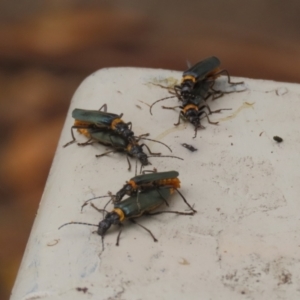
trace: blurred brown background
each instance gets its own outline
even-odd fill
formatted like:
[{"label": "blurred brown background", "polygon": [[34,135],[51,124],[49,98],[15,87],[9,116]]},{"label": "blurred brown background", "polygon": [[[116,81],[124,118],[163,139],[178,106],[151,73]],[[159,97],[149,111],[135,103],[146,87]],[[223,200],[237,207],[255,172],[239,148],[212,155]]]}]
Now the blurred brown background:
[{"label": "blurred brown background", "polygon": [[71,97],[82,80],[91,73],[100,68],[114,66],[132,66],[162,68],[185,70],[187,60],[194,63],[208,56],[215,55],[221,59],[223,65],[232,75],[295,82],[300,82],[300,17],[300,0],[253,0],[248,2],[240,0],[226,0],[202,1],[198,0],[182,1],[166,0],[136,1],[32,0],[25,1],[9,0],[0,0],[0,103],[1,141],[0,190],[1,194],[0,227],[0,299],[8,299],[16,275],[37,209]]}]

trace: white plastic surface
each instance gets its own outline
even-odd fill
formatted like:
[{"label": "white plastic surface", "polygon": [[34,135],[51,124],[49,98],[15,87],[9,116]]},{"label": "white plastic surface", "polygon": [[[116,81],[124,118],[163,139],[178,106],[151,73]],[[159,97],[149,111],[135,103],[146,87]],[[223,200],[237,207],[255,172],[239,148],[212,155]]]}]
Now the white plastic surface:
[{"label": "white plastic surface", "polygon": [[[123,68],[101,69],[83,82],[74,95],[24,257],[12,294],[12,300],[53,299],[226,299],[300,299],[300,154],[300,85],[238,78],[232,78],[233,82],[244,80],[247,90],[239,93],[230,93],[210,103],[211,109],[228,108],[233,109],[209,116],[212,121],[220,121],[218,126],[210,125],[205,118],[202,123],[207,129],[198,131],[198,136],[194,139],[193,125],[182,122],[177,128],[178,111],[160,109],[161,105],[172,106],[180,105],[176,98],[160,102],[153,107],[153,117],[149,112],[149,105],[156,100],[169,95],[167,90],[152,84],[171,85],[181,78],[181,72],[165,70]],[[74,108],[97,109],[105,103],[109,106],[107,111],[119,114],[124,112],[123,121],[133,121],[133,130],[136,135],[149,132],[152,138],[164,142],[172,148],[174,155],[182,157],[184,161],[172,158],[149,158],[152,164],[146,170],[155,167],[160,171],[176,170],[180,172],[181,191],[198,212],[193,216],[180,216],[168,214],[140,218],[139,222],[151,230],[158,240],[155,244],[148,233],[138,226],[128,223],[122,233],[119,247],[115,246],[118,228],[113,226],[104,238],[105,249],[102,253],[101,237],[92,233],[96,228],[82,225],[68,225],[58,231],[58,227],[67,222],[76,221],[97,224],[103,216],[88,205],[80,213],[80,208],[84,201],[94,196],[117,192],[134,174],[135,159],[130,159],[134,170],[129,173],[125,154],[112,154],[97,159],[94,155],[105,152],[107,147],[99,144],[83,147],[73,144],[64,149],[62,145],[71,140],[70,129],[73,123],[71,112]],[[187,207],[178,195],[173,195],[170,201],[170,209],[185,211]],[[163,145],[145,141],[154,152],[171,155]],[[180,145],[184,143],[190,144],[199,150],[192,153]],[[101,209],[107,200],[101,199],[94,202]],[[284,140],[281,144],[274,141],[272,136],[280,136]],[[78,141],[86,141],[85,137],[74,132]],[[226,76],[217,80],[225,88]]]}]

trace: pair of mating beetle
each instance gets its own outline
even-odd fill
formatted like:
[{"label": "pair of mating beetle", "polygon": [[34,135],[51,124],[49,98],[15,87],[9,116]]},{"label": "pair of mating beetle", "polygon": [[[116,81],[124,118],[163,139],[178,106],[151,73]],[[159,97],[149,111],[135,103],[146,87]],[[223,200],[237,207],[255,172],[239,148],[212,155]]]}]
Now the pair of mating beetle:
[{"label": "pair of mating beetle", "polygon": [[164,109],[170,109],[181,108],[178,119],[178,122],[174,124],[176,126],[180,124],[180,118],[182,117],[194,126],[195,133],[194,138],[196,137],[198,128],[205,128],[201,123],[202,116],[206,117],[209,123],[217,126],[218,122],[211,122],[208,115],[204,109],[207,108],[209,114],[219,113],[223,110],[231,110],[229,109],[221,109],[212,111],[206,102],[209,97],[213,95],[213,100],[222,96],[223,92],[214,89],[214,86],[216,78],[223,74],[226,74],[228,79],[228,83],[232,85],[242,84],[244,82],[239,82],[235,83],[231,82],[228,71],[220,68],[220,60],[216,57],[210,57],[196,64],[183,73],[182,81],[180,85],[175,85],[172,91],[168,91],[175,95],[163,98],[156,101],[150,106],[150,112],[152,115],[152,108],[156,103],[170,98],[177,97],[182,103],[180,106],[168,107],[163,106]]},{"label": "pair of mating beetle", "polygon": [[[164,213],[173,213],[183,215],[192,215],[196,212],[179,191],[180,183],[178,178],[179,173],[175,171],[144,174],[133,177],[127,184],[114,195],[110,195],[111,199],[108,203],[113,200],[114,208],[112,212],[108,212],[104,209],[98,209],[95,205],[91,204],[91,206],[100,212],[105,212],[106,216],[98,225],[94,224],[78,222],[72,222],[64,224],[59,228],[71,224],[79,224],[98,227],[97,233],[102,237],[102,241],[108,229],[113,225],[118,225],[120,229],[117,239],[116,245],[118,245],[122,228],[122,222],[127,219],[140,226],[146,230],[152,237],[154,241],[157,241],[152,232],[134,220],[145,214],[150,215]],[[143,152],[142,148],[144,145],[152,156],[159,156],[159,153],[152,153],[148,147],[144,144],[140,145],[138,143],[140,139],[145,138],[149,134],[144,134],[136,137],[132,130],[132,122],[126,123],[121,119],[122,115],[107,113],[107,107],[105,103],[98,111],[92,111],[80,109],[75,109],[72,114],[75,122],[71,129],[72,141],[63,146],[65,147],[76,140],[73,133],[73,129],[76,129],[90,139],[86,142],[78,145],[87,145],[96,142],[113,147],[113,150],[109,151],[97,156],[103,156],[109,153],[119,151],[125,151],[127,155],[135,157],[140,160],[142,165],[148,165],[148,156]],[[229,84],[240,84],[231,82],[228,72],[219,68],[220,62],[218,58],[211,57],[198,63],[183,73],[182,81],[180,85],[175,85],[174,90],[175,96],[167,97],[159,100],[153,103],[150,108],[150,114],[154,104],[158,102],[172,97],[176,97],[182,102],[182,106],[178,106],[181,110],[178,121],[175,125],[180,124],[180,117],[187,119],[195,128],[195,138],[197,133],[197,128],[203,128],[200,122],[202,114],[207,118],[209,123],[214,124],[218,124],[210,121],[207,114],[203,109],[207,108],[210,114],[223,111],[222,109],[215,111],[211,111],[206,101],[212,94],[214,99],[222,96],[222,92],[218,91],[213,88],[216,78],[224,73],[227,75]],[[164,203],[168,205],[167,199],[175,190],[178,192],[191,211],[192,212],[162,211],[150,213]],[[90,201],[95,199],[110,196],[102,196],[87,200],[83,205],[82,208]],[[125,195],[130,196],[126,199],[122,200]],[[130,168],[130,163],[127,156],[128,163]]]},{"label": "pair of mating beetle", "polygon": [[[114,208],[112,212],[108,212],[104,209],[98,209],[95,205],[91,203],[91,206],[100,212],[105,212],[106,214],[104,218],[98,225],[94,224],[79,222],[70,222],[62,225],[61,227],[72,224],[78,224],[98,227],[97,233],[101,236],[103,248],[104,249],[103,239],[108,229],[113,225],[118,225],[120,228],[117,238],[116,245],[119,245],[119,241],[122,230],[122,222],[127,219],[145,229],[152,237],[156,243],[157,240],[150,230],[137,222],[136,219],[143,215],[155,215],[165,213],[171,213],[179,215],[193,215],[196,211],[187,201],[183,195],[179,191],[180,186],[179,173],[176,171],[171,171],[167,172],[156,172],[149,174],[144,174],[133,177],[114,195],[95,197],[86,201],[82,206],[82,208],[87,205],[87,203],[98,198],[111,197],[111,199],[107,204],[113,200]],[[169,210],[151,212],[163,204],[169,205],[167,200],[175,191],[177,191],[189,208],[191,212],[167,211]],[[125,195],[130,196],[126,199],[122,200]]]},{"label": "pair of mating beetle", "polygon": [[96,142],[112,147],[113,149],[95,157],[101,157],[113,152],[122,151],[126,153],[129,167],[128,170],[132,168],[128,156],[134,157],[140,160],[142,166],[149,165],[148,156],[143,150],[143,147],[146,147],[149,153],[154,157],[171,157],[181,159],[181,158],[174,156],[163,156],[159,153],[153,153],[146,144],[139,144],[140,139],[144,139],[159,143],[167,147],[172,153],[172,151],[168,146],[161,142],[147,138],[148,133],[137,136],[135,136],[132,130],[132,122],[125,123],[122,119],[123,114],[119,115],[107,112],[107,105],[105,104],[97,111],[93,110],[73,109],[72,116],[75,120],[75,122],[71,129],[72,140],[63,146],[65,147],[77,141],[76,140],[72,129],[76,129],[90,140],[84,143],[78,143],[78,145],[83,146],[90,145]]}]

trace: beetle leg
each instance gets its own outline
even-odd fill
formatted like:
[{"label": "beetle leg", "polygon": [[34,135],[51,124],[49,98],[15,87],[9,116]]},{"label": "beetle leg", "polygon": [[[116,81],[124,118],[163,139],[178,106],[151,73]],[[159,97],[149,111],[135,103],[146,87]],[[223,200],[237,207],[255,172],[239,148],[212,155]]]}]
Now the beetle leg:
[{"label": "beetle leg", "polygon": [[183,200],[186,204],[193,212],[198,212],[195,210],[194,209],[187,201],[181,192],[177,189],[175,189],[182,198]]},{"label": "beetle leg", "polygon": [[132,170],[131,169],[131,165],[130,161],[128,157],[128,155],[125,157],[127,158],[128,166],[128,171]]},{"label": "beetle leg", "polygon": [[99,111],[101,111],[103,109],[104,112],[107,112],[107,104],[103,104],[100,108]]},{"label": "beetle leg", "polygon": [[[196,138],[198,130],[197,131],[198,127],[196,125],[194,129],[195,133],[193,137],[194,138]],[[200,124],[199,124],[200,126],[202,125]]]},{"label": "beetle leg", "polygon": [[[212,111],[209,106],[206,102],[204,102],[202,107],[200,109],[204,108],[205,106],[208,110],[209,112],[209,114],[218,113],[219,113],[223,110],[232,110],[230,109],[220,109]],[[215,99],[217,99],[216,97]]]},{"label": "beetle leg", "polygon": [[96,141],[91,138],[86,142],[84,143],[78,143],[79,146],[85,146],[94,144]]},{"label": "beetle leg", "polygon": [[168,202],[167,201],[162,195],[159,190],[159,188],[157,188],[157,190],[160,195],[164,201],[167,206],[169,206]]},{"label": "beetle leg", "polygon": [[213,101],[217,99],[222,97],[224,94],[224,93],[218,90],[216,90],[212,88],[210,89],[213,91],[213,95],[212,100]]},{"label": "beetle leg", "polygon": [[65,147],[66,147],[75,142],[76,140],[73,132],[74,126],[71,127],[71,132],[72,140],[64,145],[62,146]]},{"label": "beetle leg", "polygon": [[230,76],[228,71],[224,69],[225,70],[222,70],[212,75],[215,75],[213,76],[217,75],[217,76],[222,74],[226,74],[226,75],[228,79],[228,83],[232,85],[236,85],[245,83],[243,81],[241,82],[231,82]]},{"label": "beetle leg", "polygon": [[100,209],[97,207],[92,203],[89,204],[96,210],[101,213],[102,211],[103,220],[105,217],[105,213],[108,214],[106,213],[110,213],[105,209],[107,206],[112,200],[109,200],[105,205],[103,209]]},{"label": "beetle leg", "polygon": [[180,123],[180,119],[183,114],[182,110],[179,114],[178,121],[178,122],[174,124],[174,126],[178,126]]},{"label": "beetle leg", "polygon": [[107,212],[106,210],[102,209],[100,209],[97,207],[92,203],[90,203],[90,206],[94,208],[96,210],[101,213],[104,211]]},{"label": "beetle leg", "polygon": [[154,155],[161,155],[161,153],[155,153],[151,152],[151,151],[147,145],[146,144],[142,144],[139,146],[143,147],[144,145],[147,149],[149,153],[149,154]]},{"label": "beetle leg", "polygon": [[215,112],[216,111],[212,111],[207,103],[204,101],[202,106],[200,107],[199,105],[199,110],[201,110],[205,108],[208,108],[206,109],[210,112],[208,113],[211,114]]},{"label": "beetle leg", "polygon": [[108,151],[102,154],[96,155],[94,156],[98,157],[96,158],[104,156],[110,153],[114,153],[117,151],[115,150],[110,150],[112,151]]},{"label": "beetle leg", "polygon": [[123,224],[121,223],[117,224],[119,225],[119,231],[116,242],[116,246],[119,246],[119,242],[121,233],[123,228]]},{"label": "beetle leg", "polygon": [[207,119],[209,124],[217,125],[219,122],[214,122],[210,121],[210,120],[206,112],[204,111],[203,112],[202,110],[201,115],[202,113],[206,115],[205,116]]},{"label": "beetle leg", "polygon": [[148,133],[144,134],[142,134],[136,137],[135,136],[136,142],[140,142],[138,141],[142,138],[151,135]]},{"label": "beetle leg", "polygon": [[[109,202],[110,203],[112,200],[113,202],[113,195],[109,194],[108,196],[100,196],[94,197],[85,201],[82,205],[81,208],[81,212],[82,212],[84,207],[91,201],[97,199],[111,197],[111,198],[101,211],[105,211],[105,209]],[[95,206],[94,208],[96,209]]]},{"label": "beetle leg", "polygon": [[158,241],[149,229],[148,229],[144,226],[135,221],[135,219],[129,219],[131,222],[141,227],[149,233],[152,237],[154,241],[155,242],[157,242]]},{"label": "beetle leg", "polygon": [[180,91],[181,93],[181,86],[179,85],[175,85],[174,88],[173,88],[178,98],[181,98]]}]

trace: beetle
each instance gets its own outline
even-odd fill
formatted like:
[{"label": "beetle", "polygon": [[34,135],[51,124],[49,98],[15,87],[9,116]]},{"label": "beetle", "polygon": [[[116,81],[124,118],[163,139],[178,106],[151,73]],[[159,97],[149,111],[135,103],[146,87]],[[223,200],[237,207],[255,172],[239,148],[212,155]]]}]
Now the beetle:
[{"label": "beetle", "polygon": [[192,92],[202,80],[210,83],[210,89],[215,92],[221,94],[217,97],[222,97],[222,93],[213,89],[213,86],[216,78],[217,78],[223,74],[226,74],[229,84],[234,85],[240,84],[244,82],[235,83],[231,81],[230,76],[227,70],[219,68],[221,63],[217,57],[213,56],[201,61],[197,63],[184,72],[183,73],[181,84],[174,87],[175,92],[179,92],[180,96],[184,99],[189,99]]},{"label": "beetle", "polygon": [[[125,123],[122,119],[123,114],[118,115],[113,113],[107,113],[107,104],[103,104],[99,110],[93,110],[79,109],[77,108],[72,111],[72,116],[75,120],[74,124],[71,129],[72,140],[63,146],[65,147],[75,142],[76,140],[73,133],[73,129],[96,128],[109,129],[114,131],[119,134],[126,139],[130,140],[134,137],[134,133],[132,130],[132,122]],[[146,136],[149,134],[144,134],[141,136]]]},{"label": "beetle", "polygon": [[[171,109],[180,108],[180,112],[178,118],[178,122],[173,125],[178,126],[180,123],[180,119],[181,117],[186,120],[194,126],[195,133],[194,138],[197,136],[197,132],[198,128],[205,128],[201,123],[201,118],[206,117],[209,123],[215,125],[219,122],[213,122],[209,119],[208,115],[205,110],[207,107],[209,114],[219,113],[223,110],[231,110],[229,109],[221,109],[212,111],[206,102],[207,98],[212,94],[209,90],[211,85],[211,83],[207,81],[202,81],[198,83],[197,87],[190,92],[189,98],[185,98],[179,97],[178,100],[182,101],[182,105],[177,106],[173,107],[169,107],[163,106],[164,109]],[[153,105],[160,101],[167,99],[165,98],[158,100],[151,105],[150,110],[151,115],[152,113],[152,109]]]},{"label": "beetle", "polygon": [[[118,151],[122,152],[126,152],[128,164],[129,166],[128,170],[132,169],[128,156],[135,157],[140,161],[142,166],[149,165],[148,157],[166,157],[177,158],[182,160],[184,159],[174,156],[163,156],[159,153],[153,153],[146,144],[139,144],[139,138],[133,138],[129,140],[121,136],[114,131],[113,130],[96,128],[87,128],[85,129],[78,129],[79,132],[89,138],[88,142],[82,143],[78,143],[79,146],[83,146],[90,145],[96,142],[100,143],[104,145],[110,146],[114,149],[101,154],[95,156],[98,157],[104,156],[110,153],[118,152]],[[143,150],[144,145],[152,156],[148,156]]]},{"label": "beetle", "polygon": [[[221,97],[223,93],[212,88],[216,79],[220,76],[225,73],[228,79],[228,83],[232,85],[242,84],[244,82],[236,82],[238,83],[231,82],[230,76],[227,70],[220,68],[220,61],[216,56],[212,56],[201,61],[191,67],[187,70],[183,72],[182,79],[180,85],[176,84],[173,88],[175,95],[161,99],[159,100],[163,100],[175,97],[175,96],[181,101],[183,101],[183,106],[186,101],[190,101],[198,93],[202,93],[202,97],[206,99],[213,94],[214,99]],[[203,81],[208,85],[206,89],[203,89],[203,86],[197,89],[198,85],[202,83]],[[203,91],[208,92],[210,90],[208,97],[207,94],[203,95]],[[169,89],[169,88],[162,86],[158,84],[154,84],[161,87]]]},{"label": "beetle", "polygon": [[179,173],[176,171],[169,171],[165,172],[153,172],[151,173],[138,175],[132,178],[116,193],[115,197],[115,201],[119,203],[126,194],[131,196],[137,194],[138,191],[144,191],[149,189],[165,187],[171,187],[176,190],[180,187],[180,180],[178,179]]},{"label": "beetle", "polygon": [[[149,190],[144,191],[139,194],[138,201],[136,196],[131,196],[126,199],[119,202],[115,202],[113,210],[110,212],[105,211],[106,215],[102,221],[100,221],[98,225],[94,224],[79,222],[72,222],[66,223],[60,226],[59,229],[67,225],[74,224],[78,224],[98,227],[97,232],[102,238],[102,243],[108,229],[113,225],[118,225],[120,229],[117,237],[116,246],[118,246],[124,220],[129,220],[133,223],[137,224],[148,232],[152,237],[155,243],[157,240],[150,230],[145,227],[135,220],[143,215],[155,215],[165,213],[171,213],[181,215],[193,215],[196,211],[194,210],[190,212],[168,211],[161,211],[151,212],[160,206],[165,203],[165,199],[171,196],[174,192],[174,188],[162,188],[158,190],[154,188]],[[91,202],[91,206],[101,213],[103,210],[98,208]],[[188,205],[190,209],[191,206],[184,200]]]},{"label": "beetle", "polygon": [[181,97],[186,100],[191,96],[192,90],[196,87],[197,83],[207,79],[214,80],[219,73],[220,75],[220,70],[219,68],[220,64],[220,60],[216,57],[212,56],[201,61],[196,64],[184,72],[183,73],[182,80],[180,85],[175,85],[174,90],[179,92]]},{"label": "beetle", "polygon": [[[133,131],[131,130],[132,126],[131,122],[126,123],[120,118],[124,115],[122,114],[119,115],[111,113],[107,113],[107,105],[105,104],[98,110],[73,109],[72,116],[75,120],[75,124],[71,127],[71,132],[72,140],[64,145],[63,148],[75,142],[76,140],[72,129],[77,129],[81,133],[83,133],[90,129],[94,132],[101,131],[101,129],[106,130],[110,130],[124,138],[130,144],[134,144],[141,139],[147,140],[162,144],[166,147],[172,152],[172,150],[165,144],[159,141],[147,138],[145,137],[150,135],[149,133],[143,134],[135,137]],[[100,110],[104,109],[104,111]]]},{"label": "beetle", "polygon": [[[179,173],[176,171],[159,172],[147,170],[144,170],[143,174],[133,177],[128,181],[126,183],[115,195],[110,194],[109,196],[102,196],[91,198],[84,202],[82,208],[87,205],[87,203],[93,200],[106,197],[111,197],[114,203],[117,203],[121,201],[125,195],[132,196],[137,195],[139,198],[139,193],[147,190],[154,189],[160,190],[162,188],[172,188],[177,191],[177,192],[186,203],[187,203],[185,198],[179,191],[180,186]],[[195,210],[188,204],[187,204],[191,210]],[[150,174],[146,174],[146,172],[151,172]],[[169,206],[168,202],[166,202],[166,205]]]}]

